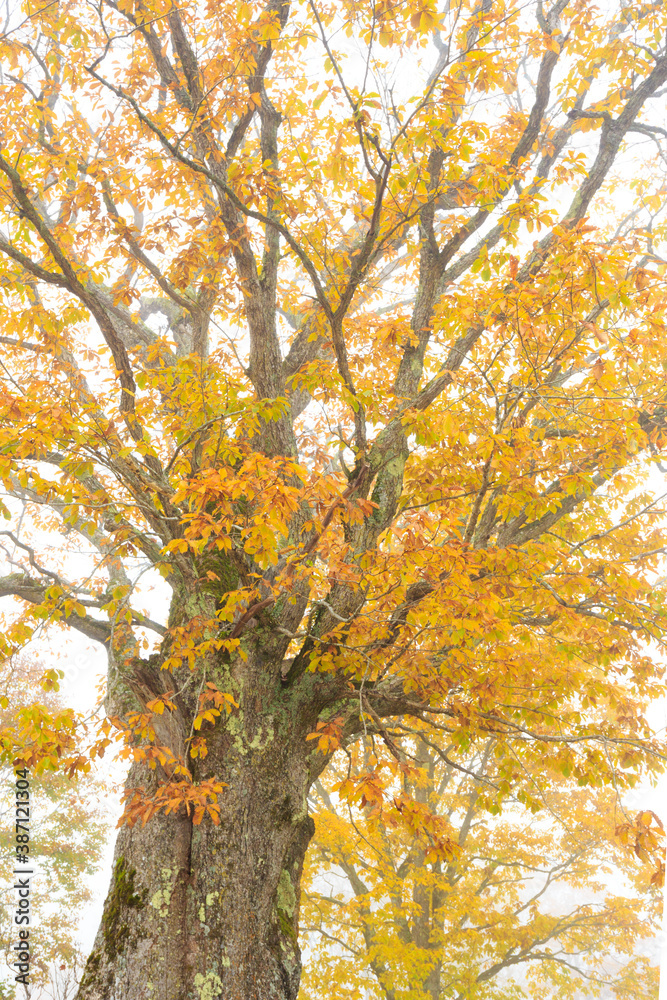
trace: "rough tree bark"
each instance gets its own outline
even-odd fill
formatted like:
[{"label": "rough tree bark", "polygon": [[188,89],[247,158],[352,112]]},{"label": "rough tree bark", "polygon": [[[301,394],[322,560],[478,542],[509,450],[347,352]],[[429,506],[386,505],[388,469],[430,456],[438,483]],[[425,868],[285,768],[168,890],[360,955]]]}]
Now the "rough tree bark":
[{"label": "rough tree bark", "polygon": [[[145,826],[123,827],[117,841],[112,880],[100,928],[78,994],[87,1000],[180,1000],[215,997],[293,1000],[298,991],[301,964],[297,940],[300,875],[313,824],[307,813],[307,794],[313,778],[312,744],[306,742],[307,732],[315,726],[317,699],[312,677],[286,692],[281,681],[280,666],[257,657],[254,664],[231,673],[239,690],[239,709],[218,732],[209,732],[206,774],[213,774],[226,785],[220,825],[205,823],[195,827],[185,815],[156,816]],[[154,774],[143,765],[133,767],[127,783],[151,786]]]},{"label": "rough tree bark", "polygon": [[[78,996],[83,1000],[205,1000],[219,996],[236,1000],[294,1000],[298,992],[301,966],[298,938],[299,892],[304,856],[314,830],[307,806],[308,791],[328,760],[308,738],[323,710],[336,711],[337,694],[346,702],[342,683],[298,669],[288,677],[293,661],[280,657],[287,640],[274,631],[272,618],[265,614],[261,623],[254,620],[243,658],[211,658],[194,676],[205,676],[221,690],[233,691],[236,706],[227,718],[203,726],[207,756],[190,764],[194,781],[216,778],[222,785],[220,822],[196,824],[182,811],[123,827],[118,835],[111,883],[95,944],[86,966]],[[150,700],[173,691],[177,683],[172,673],[160,669],[159,655],[149,661],[127,662],[113,672],[108,712],[139,710]],[[198,710],[197,690],[173,695],[175,710],[155,720],[157,741],[177,752],[184,744]],[[152,770],[143,762],[131,767],[126,786],[128,793],[138,788],[145,798],[172,775],[168,766]],[[211,611],[211,596],[185,593],[180,587],[174,599],[173,624]]]}]

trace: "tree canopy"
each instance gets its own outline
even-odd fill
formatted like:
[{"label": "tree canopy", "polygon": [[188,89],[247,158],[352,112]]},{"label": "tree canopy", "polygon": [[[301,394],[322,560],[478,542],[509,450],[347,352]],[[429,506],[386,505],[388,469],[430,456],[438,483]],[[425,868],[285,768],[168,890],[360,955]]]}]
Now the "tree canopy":
[{"label": "tree canopy", "polygon": [[[75,629],[109,651],[107,719],[95,733],[68,714],[2,730],[4,752],[37,768],[83,771],[118,738],[133,761],[109,900],[79,996],[132,998],[161,981],[166,1000],[193,996],[295,997],[299,981],[298,919],[301,866],[312,831],[307,794],[339,748],[355,759],[338,794],[360,804],[392,800],[400,774],[418,788],[412,741],[423,733],[454,768],[492,745],[494,783],[479,788],[479,806],[496,812],[508,796],[530,809],[541,804],[525,774],[622,793],[665,762],[665,742],[651,733],[645,706],[663,694],[665,504],[655,486],[667,440],[664,127],[666,5],[557,0],[258,2],[143,0],[24,2],[3,28],[0,123],[0,473],[4,487],[3,655],[12,655],[46,627]],[[457,830],[409,795],[400,802],[444,865],[458,855]],[[656,849],[656,825],[641,815],[622,832],[628,847]],[[151,604],[147,583],[162,578],[170,598]],[[374,740],[373,754],[351,754],[360,737]]]},{"label": "tree canopy", "polygon": [[[535,811],[507,802],[502,816],[492,816],[480,803],[480,788],[493,786],[495,764],[492,739],[469,756],[465,773],[418,739],[413,753],[420,766],[412,777],[401,775],[394,800],[384,806],[368,802],[364,808],[340,800],[334,789],[344,783],[347,763],[342,756],[315,785],[311,798],[316,830],[304,872],[301,928],[306,942],[302,1000],[318,1000],[335,989],[337,997],[382,1000],[432,1000],[473,996],[485,1000],[609,997],[657,997],[659,980],[654,943],[661,916],[661,893],[647,892],[647,871],[634,852],[626,851],[621,834],[627,823],[612,788],[582,788],[565,777],[544,779],[538,771],[529,776],[541,808]],[[421,825],[405,820],[405,798],[411,798],[454,834],[460,852],[445,860],[434,853]],[[646,828],[656,827],[655,817],[644,810]]]},{"label": "tree canopy", "polygon": [[[0,806],[3,822],[0,836],[2,888],[0,896],[0,947],[4,965],[0,979],[0,998],[8,1000],[23,993],[36,1000],[72,1000],[86,958],[78,941],[81,918],[91,900],[91,878],[97,872],[108,831],[108,820],[99,804],[109,790],[97,775],[82,775],[75,784],[65,774],[51,771],[32,776],[29,799],[24,811],[17,817],[15,777],[5,755],[0,770],[1,789]],[[54,715],[64,715],[62,701],[54,690],[57,682],[47,665],[24,656],[6,660],[0,666],[0,723],[4,731],[14,729],[14,742],[20,743],[22,738],[16,727],[25,724],[28,733],[34,729],[36,715],[40,713],[47,726]],[[16,908],[16,818],[24,821],[23,829],[28,829],[33,852],[31,910],[32,925],[30,929],[35,960],[31,970],[31,993],[14,983],[17,931],[14,919]],[[23,712],[15,716],[9,704],[23,706]]]}]

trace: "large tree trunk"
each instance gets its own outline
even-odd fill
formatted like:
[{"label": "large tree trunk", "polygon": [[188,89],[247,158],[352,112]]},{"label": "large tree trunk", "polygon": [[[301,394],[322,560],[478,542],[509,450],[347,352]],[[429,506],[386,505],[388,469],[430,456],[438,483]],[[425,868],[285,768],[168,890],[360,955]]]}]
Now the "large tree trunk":
[{"label": "large tree trunk", "polygon": [[[294,1000],[298,991],[301,966],[297,941],[300,882],[304,855],[315,826],[306,813],[314,746],[305,737],[314,724],[316,704],[305,713],[302,698],[316,701],[313,675],[307,675],[289,689],[281,683],[280,665],[252,658],[250,663],[239,662],[233,672],[239,707],[227,718],[222,717],[207,731],[208,753],[199,768],[199,777],[215,776],[227,785],[222,792],[220,826],[206,818],[197,826],[183,813],[155,816],[145,825],[124,826],[118,835],[112,880],[97,938],[79,989],[78,1000]],[[132,767],[127,785],[155,783],[157,775],[143,764]]]}]

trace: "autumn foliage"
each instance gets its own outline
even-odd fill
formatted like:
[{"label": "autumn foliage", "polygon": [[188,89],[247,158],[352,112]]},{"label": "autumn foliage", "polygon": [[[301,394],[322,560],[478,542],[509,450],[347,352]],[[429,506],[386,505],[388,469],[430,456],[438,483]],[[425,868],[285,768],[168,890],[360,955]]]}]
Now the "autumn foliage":
[{"label": "autumn foliage", "polygon": [[[31,996],[36,1000],[72,1000],[86,957],[79,943],[81,916],[91,904],[91,877],[97,872],[108,832],[108,817],[102,804],[110,788],[95,775],[81,775],[75,783],[65,774],[52,770],[33,775],[30,784],[31,821],[28,825],[33,852],[32,911],[32,943],[38,959],[31,970]],[[16,881],[16,776],[6,756],[0,768],[2,787],[0,802],[3,825],[0,835],[2,894],[0,898],[0,950],[3,960],[3,969],[0,975],[0,998],[13,998],[21,988],[14,983],[17,938],[15,922],[16,892],[10,888]],[[64,713],[51,667],[27,657],[6,659],[0,667],[0,721],[5,735],[17,723],[8,705],[22,703],[27,707],[24,719],[28,731]],[[55,744],[64,738],[62,731],[53,735]],[[20,741],[24,734],[14,730],[14,738]]]},{"label": "autumn foliage", "polygon": [[[134,1000],[145,982],[165,981],[165,1000],[200,995],[294,999],[299,986],[299,882],[311,827],[306,798],[337,752],[349,755],[349,770],[335,795],[363,814],[390,806],[399,828],[422,844],[425,894],[439,891],[428,872],[473,871],[454,819],[421,801],[415,738],[456,772],[492,747],[492,777],[474,793],[485,816],[541,808],[553,797],[580,816],[584,788],[603,803],[609,825],[595,849],[645,867],[643,886],[660,882],[661,827],[646,811],[626,817],[612,803],[664,764],[666,747],[648,725],[646,706],[665,694],[661,666],[665,631],[663,462],[667,439],[664,129],[659,123],[667,80],[666,5],[575,0],[425,2],[117,0],[39,4],[25,0],[0,37],[2,96],[0,112],[0,474],[4,487],[3,656],[66,626],[108,649],[107,716],[96,727],[69,713],[22,708],[0,733],[5,757],[76,775],[115,746],[132,762],[110,900],[79,996]],[[427,950],[442,947],[443,921],[424,930]],[[128,931],[110,944],[109,922]]]},{"label": "autumn foliage", "polygon": [[[341,755],[311,792],[316,831],[305,872],[301,924],[307,947],[301,994],[304,1000],[315,1000],[333,989],[342,997],[393,1000],[470,996],[498,1000],[511,996],[536,998],[657,997],[659,970],[650,961],[646,939],[656,933],[660,922],[660,896],[649,891],[647,870],[626,847],[632,830],[640,830],[653,857],[661,856],[661,822],[648,811],[623,816],[613,790],[583,788],[565,778],[534,771],[524,777],[536,802],[526,810],[519,792],[506,803],[502,817],[490,814],[485,796],[494,792],[496,773],[492,739],[468,756],[465,770],[416,736],[411,745],[413,764],[388,784],[393,794],[360,799],[347,795],[347,761]],[[454,847],[438,840],[439,827],[454,835]],[[367,760],[373,756],[372,743],[360,748]]]}]

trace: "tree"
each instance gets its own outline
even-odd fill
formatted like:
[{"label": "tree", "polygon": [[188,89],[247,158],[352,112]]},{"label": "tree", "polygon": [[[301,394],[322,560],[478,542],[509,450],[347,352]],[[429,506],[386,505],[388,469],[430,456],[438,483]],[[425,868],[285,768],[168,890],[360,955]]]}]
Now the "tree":
[{"label": "tree", "polygon": [[[17,899],[15,888],[16,777],[4,758],[0,767],[2,827],[0,838],[2,889],[0,896],[0,948],[3,958],[0,997],[28,996],[33,1000],[68,1000],[74,997],[85,958],[77,941],[80,918],[91,898],[90,877],[98,871],[107,835],[107,823],[99,804],[107,790],[95,773],[80,774],[75,784],[63,774],[48,769],[31,774],[28,827],[36,877],[32,884],[30,933],[33,953],[29,989],[15,983],[17,971],[14,966],[19,929],[14,921]],[[14,731],[14,744],[21,743],[21,734],[15,732],[17,723],[29,730],[34,727],[38,714],[46,721],[55,713],[65,714],[58,693],[57,672],[50,670],[45,683],[38,683],[45,673],[44,665],[26,656],[3,661],[0,665],[0,722],[5,740]],[[18,718],[9,711],[9,702],[25,706]]]},{"label": "tree", "polygon": [[[368,804],[364,809],[339,801],[334,789],[345,784],[348,763],[344,758],[314,785],[311,804],[317,827],[304,873],[301,925],[308,941],[301,994],[304,1000],[328,995],[383,1000],[418,1000],[573,997],[658,997],[659,967],[650,964],[643,942],[659,930],[661,894],[648,884],[647,865],[624,849],[615,834],[620,813],[613,788],[585,789],[561,776],[526,775],[526,783],[542,803],[538,814],[514,802],[502,817],[493,817],[479,802],[495,776],[493,739],[467,762],[465,773],[422,742],[412,750],[416,765],[411,780],[399,773],[393,802]],[[455,834],[461,852],[443,862],[404,805],[412,800]],[[655,825],[654,817],[645,814],[646,824]]]},{"label": "tree", "polygon": [[[398,726],[428,726],[453,760],[494,737],[500,802],[528,767],[574,773],[583,786],[615,782],[619,793],[665,757],[642,712],[663,691],[657,662],[665,627],[664,591],[656,575],[665,544],[661,506],[646,481],[665,447],[663,131],[651,118],[667,82],[664,4],[610,4],[602,12],[587,0],[520,3],[346,2],[111,0],[39,5],[27,0],[2,38],[2,418],[0,457],[14,555],[0,586],[8,601],[4,648],[13,652],[47,623],[76,629],[109,650],[107,729],[92,739],[68,730],[61,746],[36,729],[11,751],[24,762],[78,770],[119,736],[133,760],[105,915],[80,988],[79,998],[294,998],[299,984],[298,914],[302,864],[313,829],[306,796],[337,748],[372,733],[408,768]],[[165,614],[147,605],[141,586],[162,574],[172,593]],[[383,794],[381,769],[351,776],[359,801]],[[455,836],[439,831],[442,857],[455,852]]]}]

